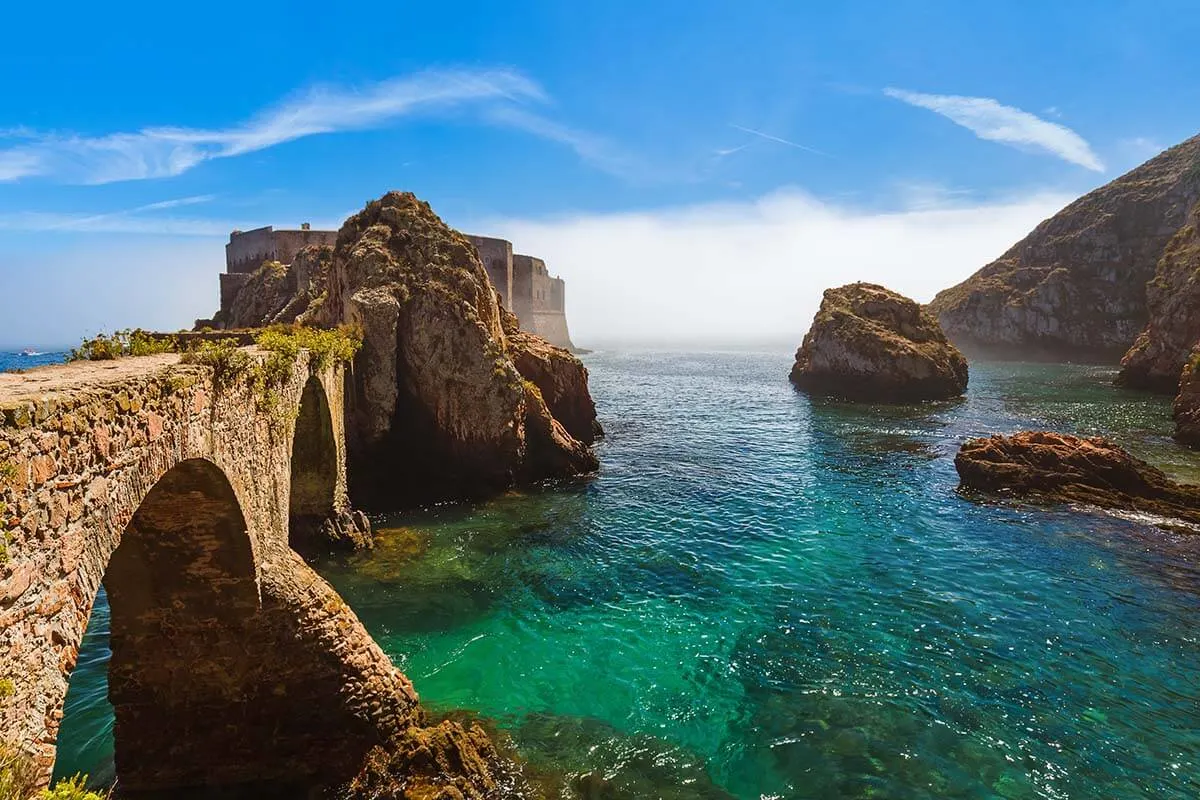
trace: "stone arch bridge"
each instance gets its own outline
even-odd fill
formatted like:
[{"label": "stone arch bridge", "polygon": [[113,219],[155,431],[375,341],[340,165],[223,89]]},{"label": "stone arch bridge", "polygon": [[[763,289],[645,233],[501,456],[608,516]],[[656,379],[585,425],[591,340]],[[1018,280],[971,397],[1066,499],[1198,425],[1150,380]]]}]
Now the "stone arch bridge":
[{"label": "stone arch bridge", "polygon": [[173,354],[66,365],[0,376],[0,655],[0,741],[24,750],[36,763],[42,784],[49,780],[69,677],[99,588],[104,583],[111,609],[109,696],[115,711],[116,770],[123,789],[140,791],[342,775],[418,712],[415,693],[334,590],[289,547],[289,528],[313,529],[313,519],[346,517],[342,366],[319,368],[302,352],[289,376],[267,395],[245,374],[217,380],[210,367],[184,364]]}]

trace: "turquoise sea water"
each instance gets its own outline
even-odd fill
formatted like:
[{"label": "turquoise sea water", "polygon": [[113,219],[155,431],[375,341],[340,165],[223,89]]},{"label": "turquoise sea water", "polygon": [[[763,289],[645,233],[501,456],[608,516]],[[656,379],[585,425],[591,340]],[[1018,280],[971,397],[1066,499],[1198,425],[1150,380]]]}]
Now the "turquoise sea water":
[{"label": "turquoise sea water", "polygon": [[[599,448],[603,471],[594,479],[507,496],[482,504],[445,506],[375,521],[384,531],[376,551],[318,564],[434,709],[470,709],[506,728],[532,765],[564,777],[564,796],[639,798],[1195,798],[1200,793],[1200,540],[1106,514],[974,502],[957,494],[952,457],[963,437],[1032,427],[1111,433],[1123,444],[1182,477],[1200,478],[1200,458],[1171,443],[1169,400],[1114,390],[1109,368],[974,364],[967,401],[905,409],[812,402],[786,382],[790,353],[597,353],[587,359],[607,436]],[[111,719],[103,701],[103,606],[99,606],[73,683],[59,749],[59,772],[111,770]]]}]

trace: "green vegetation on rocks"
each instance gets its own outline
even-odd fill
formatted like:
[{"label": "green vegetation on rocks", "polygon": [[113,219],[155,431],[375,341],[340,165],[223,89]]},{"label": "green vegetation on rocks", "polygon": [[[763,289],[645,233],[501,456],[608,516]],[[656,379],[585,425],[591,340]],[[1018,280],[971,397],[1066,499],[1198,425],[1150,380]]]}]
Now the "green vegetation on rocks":
[{"label": "green vegetation on rocks", "polygon": [[72,350],[69,357],[69,361],[88,360],[97,361],[114,359],[126,356],[139,356],[178,351],[178,344],[174,337],[168,335],[154,334],[138,328],[121,330],[109,335],[101,334],[91,339],[84,340],[79,347]]}]

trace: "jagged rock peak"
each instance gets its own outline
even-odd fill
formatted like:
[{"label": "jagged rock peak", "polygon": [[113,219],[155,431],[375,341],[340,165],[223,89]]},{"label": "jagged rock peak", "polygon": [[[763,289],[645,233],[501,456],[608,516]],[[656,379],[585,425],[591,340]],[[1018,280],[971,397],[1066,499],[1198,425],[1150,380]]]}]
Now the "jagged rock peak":
[{"label": "jagged rock peak", "polygon": [[1008,251],[963,282],[938,294],[930,304],[950,339],[970,354],[1022,359],[1117,361],[1148,321],[1145,285],[1154,275],[1156,263],[1173,234],[1183,225],[1188,211],[1200,198],[1200,137],[1194,137],[1167,150],[1124,175],[1080,198],[1041,224]]},{"label": "jagged rock peak", "polygon": [[411,193],[389,192],[348,219],[339,232],[328,280],[328,295],[317,315],[321,324],[353,324],[363,328],[364,342],[355,364],[355,387],[349,446],[351,489],[368,507],[377,507],[481,494],[549,477],[581,474],[597,468],[595,457],[552,413],[553,406],[587,408],[594,412],[581,362],[561,350],[566,369],[582,371],[569,388],[578,397],[564,398],[539,384],[538,375],[524,375],[514,362],[528,347],[506,337],[496,293],[472,245]]},{"label": "jagged rock peak", "polygon": [[812,325],[796,355],[790,378],[797,387],[816,394],[837,396],[853,400],[881,402],[909,402],[957,397],[967,389],[968,365],[961,353],[949,342],[935,318],[914,301],[884,287],[868,283],[855,283],[826,290]]}]

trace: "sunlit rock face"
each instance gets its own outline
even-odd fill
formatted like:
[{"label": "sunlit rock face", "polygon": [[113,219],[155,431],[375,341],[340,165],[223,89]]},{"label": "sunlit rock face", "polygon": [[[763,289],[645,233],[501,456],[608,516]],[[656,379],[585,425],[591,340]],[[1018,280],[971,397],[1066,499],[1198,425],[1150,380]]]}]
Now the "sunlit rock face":
[{"label": "sunlit rock face", "polygon": [[857,283],[825,291],[817,316],[797,353],[790,379],[797,387],[811,393],[861,401],[893,403],[954,398],[962,394],[967,387],[968,365],[961,353],[948,341],[935,319],[915,302],[879,285]]},{"label": "sunlit rock face", "polygon": [[956,286],[940,292],[928,306],[953,342],[969,354],[1018,359],[1089,360],[1116,363],[1148,322],[1146,286],[1167,243],[1185,222],[1189,210],[1200,198],[1200,137],[1194,137],[1168,150],[1121,177],[1079,199],[1043,223],[1001,257]]},{"label": "sunlit rock face", "polygon": [[1193,524],[1200,523],[1200,487],[1176,483],[1159,470],[1132,456],[1108,439],[1037,431],[1025,431],[1009,436],[995,436],[970,440],[962,445],[954,462],[963,487],[979,491],[1052,503],[1079,503],[1106,508],[1133,510],[1184,520]]},{"label": "sunlit rock face", "polygon": [[[338,235],[324,301],[313,320],[326,325],[348,324],[362,327],[364,345],[356,361],[350,437],[351,480],[356,502],[382,507],[481,494],[551,477],[577,475],[594,470],[598,464],[590,449],[556,419],[535,380],[526,378],[513,362],[514,348],[506,337],[497,296],[473,246],[411,193],[390,192],[347,220]],[[585,379],[575,387],[590,405]]]},{"label": "sunlit rock face", "polygon": [[1179,442],[1191,448],[1200,449],[1200,346],[1196,347],[1183,368],[1179,382],[1179,388],[1173,407],[1176,428],[1174,436]]},{"label": "sunlit rock face", "polygon": [[1193,207],[1186,223],[1171,239],[1158,262],[1155,275],[1146,288],[1149,317],[1147,325],[1122,360],[1118,383],[1123,386],[1172,394],[1178,391],[1181,373],[1192,349],[1200,338],[1200,207]]}]

